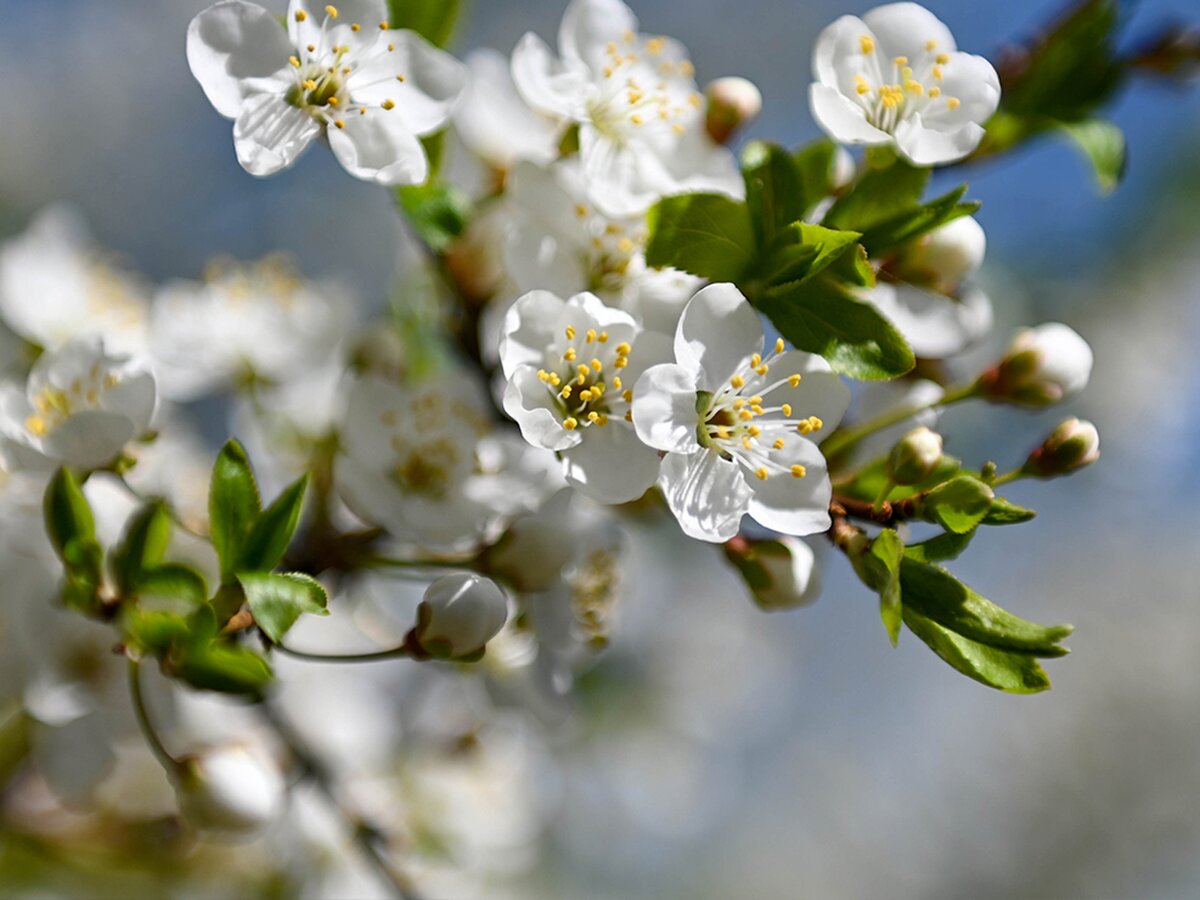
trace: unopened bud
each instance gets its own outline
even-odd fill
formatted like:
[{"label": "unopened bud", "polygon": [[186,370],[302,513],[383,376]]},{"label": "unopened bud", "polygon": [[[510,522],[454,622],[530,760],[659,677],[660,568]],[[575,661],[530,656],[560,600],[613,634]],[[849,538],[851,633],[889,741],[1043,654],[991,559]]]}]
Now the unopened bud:
[{"label": "unopened bud", "polygon": [[924,426],[920,426],[910,431],[893,447],[887,462],[887,470],[892,483],[896,485],[913,485],[923,481],[934,473],[943,458],[943,440],[941,435]]},{"label": "unopened bud", "polygon": [[443,576],[429,585],[418,608],[418,619],[412,635],[419,648],[435,658],[470,661],[481,656],[488,641],[497,635],[507,620],[508,606],[504,593],[493,581],[473,573],[461,572]]},{"label": "unopened bud", "polygon": [[766,610],[776,610],[792,608],[814,602],[820,591],[820,583],[813,550],[808,544],[793,537],[783,536],[774,540],[752,541],[739,537],[725,543],[724,548],[727,558],[738,569],[750,590],[757,605]]},{"label": "unopened bud", "polygon": [[247,834],[261,830],[271,823],[282,809],[285,791],[284,779],[277,766],[260,754],[241,744],[227,744],[206,749],[180,759],[176,787],[181,810],[185,817],[199,828],[235,834]]},{"label": "unopened bud", "polygon": [[725,144],[739,128],[758,117],[762,108],[762,97],[758,88],[745,78],[731,76],[719,78],[711,82],[706,89],[707,104],[706,129],[713,140],[719,144]]},{"label": "unopened bud", "polygon": [[1028,458],[1022,470],[1025,474],[1043,478],[1050,478],[1066,474],[1095,462],[1100,456],[1098,431],[1092,423],[1072,417],[1062,422]]},{"label": "unopened bud", "polygon": [[981,377],[979,384],[983,395],[992,400],[1034,407],[1051,405],[1081,391],[1088,383],[1093,363],[1093,354],[1087,342],[1072,329],[1062,323],[1048,323],[1019,333],[1004,359]]},{"label": "unopened bud", "polygon": [[935,229],[903,250],[889,268],[897,277],[906,282],[928,287],[945,295],[955,295],[963,282],[974,274],[982,265],[986,250],[986,236],[981,226],[973,217],[963,216]]}]

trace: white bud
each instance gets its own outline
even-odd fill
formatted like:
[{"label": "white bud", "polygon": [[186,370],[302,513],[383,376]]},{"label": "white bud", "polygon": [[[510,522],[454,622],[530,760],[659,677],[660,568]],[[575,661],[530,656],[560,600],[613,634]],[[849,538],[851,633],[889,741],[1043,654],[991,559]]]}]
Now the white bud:
[{"label": "white bud", "polygon": [[1077,393],[1087,386],[1093,363],[1093,354],[1089,345],[1077,332],[1062,323],[1048,323],[1019,333],[1004,359],[981,378],[981,387],[988,398],[1029,406],[1048,406]]},{"label": "white bud", "polygon": [[777,610],[793,608],[813,602],[820,592],[820,580],[813,549],[806,543],[791,536],[781,536],[773,540],[751,541],[739,537],[727,542],[724,547],[727,558],[739,570],[759,607],[766,610]]},{"label": "white bud", "polygon": [[983,229],[973,217],[963,216],[932,231],[918,244],[914,254],[914,262],[929,272],[939,284],[955,287],[974,274],[982,265],[986,250],[986,236]]},{"label": "white bud", "polygon": [[715,79],[706,87],[707,105],[706,128],[710,136],[719,144],[725,144],[737,129],[758,117],[761,112],[763,103],[760,91],[752,82],[740,77],[732,76]]},{"label": "white bud", "polygon": [[176,785],[181,810],[187,819],[199,828],[239,834],[251,833],[263,829],[273,821],[283,806],[285,786],[282,774],[275,764],[242,744],[227,744],[206,749],[181,759]]},{"label": "white bud", "polygon": [[1024,472],[1038,477],[1047,478],[1063,475],[1094,462],[1099,458],[1099,434],[1093,423],[1072,417],[1061,423],[1029,457],[1024,467]]},{"label": "white bud", "polygon": [[943,440],[941,435],[924,426],[919,426],[906,434],[893,448],[889,456],[887,466],[892,482],[898,485],[914,485],[931,476],[943,458]]},{"label": "white bud", "polygon": [[460,572],[443,576],[432,583],[427,589],[418,610],[418,619],[414,634],[415,640],[424,651],[435,657],[445,659],[467,659],[481,654],[487,642],[500,632],[507,619],[508,607],[504,593],[493,581],[472,573]]}]

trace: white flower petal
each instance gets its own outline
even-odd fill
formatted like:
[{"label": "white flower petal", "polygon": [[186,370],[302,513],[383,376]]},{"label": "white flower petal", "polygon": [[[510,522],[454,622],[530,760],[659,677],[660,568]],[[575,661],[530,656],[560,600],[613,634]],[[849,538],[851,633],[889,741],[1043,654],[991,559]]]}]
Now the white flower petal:
[{"label": "white flower petal", "polygon": [[956,50],[955,40],[949,29],[928,10],[916,3],[900,2],[877,7],[864,14],[862,19],[875,37],[877,44],[876,52],[884,59],[890,60],[898,56],[905,56],[914,61],[920,59],[926,52],[930,41],[935,42],[935,51],[951,53]]},{"label": "white flower petal", "polygon": [[698,447],[697,430],[698,425],[696,373],[676,364],[661,364],[648,369],[636,382],[632,407],[634,425],[638,436],[648,446],[664,451],[687,453]]},{"label": "white flower petal", "polygon": [[133,423],[123,415],[101,410],[85,410],[70,415],[42,440],[42,452],[52,459],[82,468],[96,468],[107,464],[120,454],[125,445],[135,437]]},{"label": "white flower petal", "polygon": [[238,117],[248,96],[268,88],[268,81],[285,87],[288,80],[288,57],[293,51],[286,32],[276,17],[261,6],[239,0],[224,0],[198,14],[189,25],[187,36],[187,59],[192,72],[210,101],[221,115],[233,119]]},{"label": "white flower petal", "polygon": [[438,130],[448,122],[454,107],[466,86],[468,69],[451,55],[435,47],[415,32],[408,30],[390,30],[386,32],[376,32],[375,45],[363,52],[371,59],[359,67],[347,78],[346,87],[356,103],[370,106],[395,103],[387,114],[402,119],[409,132],[423,136]]},{"label": "white flower petal", "polygon": [[577,121],[585,117],[584,105],[587,89],[587,80],[580,68],[569,68],[553,56],[548,46],[535,34],[527,33],[515,47],[512,57],[512,76],[518,92],[534,108],[546,113]]},{"label": "white flower petal", "polygon": [[538,379],[536,369],[528,364],[517,368],[510,376],[504,392],[503,405],[506,413],[516,421],[525,440],[536,447],[554,451],[562,451],[578,445],[582,439],[579,429],[570,432],[562,426],[563,419],[546,384]]},{"label": "white flower petal", "polygon": [[737,288],[731,284],[722,283],[706,286],[690,300],[681,317],[675,339],[675,351],[678,363],[690,371],[698,371],[704,374],[696,383],[701,390],[715,390],[721,387],[749,357],[763,348],[763,329],[757,313]]},{"label": "white flower petal", "polygon": [[311,116],[285,102],[280,95],[259,94],[248,99],[234,124],[234,140],[239,162],[248,173],[260,177],[264,177],[285,169],[294,163],[320,132],[321,128]]},{"label": "white flower petal", "polygon": [[869,123],[863,110],[835,88],[824,84],[814,83],[810,87],[810,104],[813,115],[817,122],[833,139],[842,143],[871,145],[891,142],[891,136]]},{"label": "white flower petal", "polygon": [[801,374],[801,380],[795,388],[785,385],[775,390],[766,398],[769,405],[786,402],[793,406],[793,415],[803,417],[817,416],[824,424],[822,435],[829,434],[841,421],[851,401],[850,390],[839,376],[833,372],[828,363],[819,356],[801,351],[789,350],[779,356],[771,365],[770,373],[765,378],[770,382],[796,374]]},{"label": "white flower petal", "polygon": [[641,443],[632,429],[614,422],[604,427],[589,426],[583,439],[577,446],[563,452],[564,472],[568,483],[587,496],[599,502],[611,504],[630,502],[641,497],[658,478],[660,467],[659,453]]},{"label": "white flower petal", "polygon": [[858,17],[850,15],[843,15],[822,30],[815,45],[813,56],[813,75],[817,81],[833,88],[841,83],[839,70],[846,60],[861,54],[861,37],[867,37],[874,41],[874,36],[867,25]]},{"label": "white flower petal", "polygon": [[898,124],[894,132],[895,145],[900,154],[915,166],[933,166],[958,161],[970,154],[978,145],[985,133],[983,127],[970,121],[954,131],[941,131],[925,126],[920,114],[914,114]]},{"label": "white flower petal", "polygon": [[[509,169],[520,160],[529,160],[545,166],[558,157],[559,125],[551,118],[531,110],[517,92],[508,58],[497,51],[487,48],[479,48],[470,52],[465,59],[470,75],[462,100],[454,111],[454,125],[464,144],[474,153],[493,166],[502,169]],[[510,180],[508,192],[514,191]]]},{"label": "white flower petal", "polygon": [[153,376],[147,372],[133,372],[122,377],[116,385],[101,394],[100,399],[102,409],[116,414],[130,420],[134,438],[140,436],[149,429],[156,403],[156,384]]},{"label": "white flower petal", "polygon": [[401,117],[391,115],[391,111],[380,110],[363,115],[348,115],[343,128],[329,128],[328,136],[331,149],[347,171],[358,178],[387,186],[420,184],[424,182],[428,173],[428,163],[423,146]]},{"label": "white flower petal", "polygon": [[[822,532],[831,526],[828,508],[832,491],[825,460],[818,448],[812,442],[797,436],[791,438],[782,450],[772,451],[771,460],[784,466],[784,471],[771,474],[766,480],[749,479],[750,489],[753,493],[749,506],[749,514],[763,526],[782,533],[800,536]],[[807,471],[804,477],[796,478],[787,469],[796,464],[804,466]]]},{"label": "white flower petal", "polygon": [[945,130],[954,130],[970,123],[982,124],[988,120],[997,109],[1001,94],[1001,89],[997,73],[991,63],[985,57],[964,53],[954,53],[947,64],[943,65],[943,78],[939,84],[944,98],[954,97],[958,102],[952,110],[947,102],[931,102],[922,113],[922,120],[929,127]]},{"label": "white flower petal", "polygon": [[663,459],[660,483],[669,507],[677,519],[684,533],[693,538],[713,542],[723,542],[737,535],[742,517],[749,507],[752,492],[736,463],[723,459],[716,451],[702,450],[691,454],[670,453]]},{"label": "white flower petal", "polygon": [[[385,0],[336,0],[333,4],[338,11],[338,18],[327,18],[326,0],[290,0],[287,15],[288,33],[295,47],[302,47],[310,43],[320,46],[348,45],[355,51],[372,39],[380,30],[378,26],[388,18]],[[297,12],[303,12],[303,22],[297,19]],[[352,29],[356,23],[362,28],[357,32]]]},{"label": "white flower petal", "polygon": [[565,302],[553,293],[543,290],[534,290],[520,297],[509,309],[505,316],[499,352],[503,373],[507,379],[521,365],[540,365],[546,352],[546,347],[558,338],[557,324],[565,308]]},{"label": "white flower petal", "polygon": [[620,45],[628,34],[638,34],[638,21],[628,6],[620,0],[573,0],[564,13],[558,36],[559,48],[563,58],[581,60],[598,72],[602,67],[606,46],[611,42]]}]

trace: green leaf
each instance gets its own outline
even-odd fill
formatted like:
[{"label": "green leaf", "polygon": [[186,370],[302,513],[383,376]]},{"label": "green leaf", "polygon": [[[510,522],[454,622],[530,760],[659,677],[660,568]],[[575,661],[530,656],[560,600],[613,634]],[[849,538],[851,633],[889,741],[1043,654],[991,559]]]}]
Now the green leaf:
[{"label": "green leaf", "polygon": [[230,582],[234,579],[245,541],[261,510],[261,501],[256,480],[244,449],[236,440],[230,439],[221,450],[214,465],[209,500],[210,525],[212,542],[219,559],[222,582]]},{"label": "green leaf", "polygon": [[886,318],[872,305],[854,298],[843,285],[823,275],[816,278],[766,291],[757,305],[783,336],[796,347],[825,357],[835,371],[861,380],[884,380],[897,377],[912,369],[916,361],[907,343]]},{"label": "green leaf", "polygon": [[799,176],[801,188],[801,199],[799,203],[803,208],[799,218],[810,211],[819,202],[833,193],[834,163],[837,151],[837,144],[826,138],[822,138],[797,150],[793,155],[796,170]]},{"label": "green leaf", "polygon": [[269,571],[279,564],[295,533],[301,515],[309,477],[304,476],[285,489],[275,501],[260,515],[251,528],[242,552],[239,572]]},{"label": "green leaf", "polygon": [[860,236],[858,232],[833,230],[821,226],[795,222],[780,229],[761,267],[765,281],[772,286],[781,286],[791,282],[803,281],[820,273],[835,262],[857,243]]},{"label": "green leaf", "polygon": [[432,181],[425,184],[401,187],[396,189],[397,202],[419,239],[435,253],[443,254],[464,231],[474,215],[474,208],[470,197],[458,187],[444,182]]},{"label": "green leaf", "polygon": [[907,212],[918,206],[931,174],[930,169],[914,167],[899,159],[886,168],[869,168],[852,188],[830,208],[822,223],[828,227],[866,232],[899,214]]},{"label": "green leaf", "polygon": [[906,602],[903,612],[904,624],[947,663],[965,675],[988,686],[1010,693],[1034,693],[1047,690],[1051,685],[1044,671],[1034,658],[1026,654],[1009,652],[972,641],[948,630],[918,613]]},{"label": "green leaf", "polygon": [[[839,486],[839,491],[857,499],[872,501],[876,499],[889,479],[887,471],[887,458],[883,457],[872,462],[859,471],[851,483]],[[957,475],[961,470],[961,462],[946,453],[932,474],[923,481],[911,486],[895,486],[884,499],[891,501],[901,500],[918,493],[929,490]]]},{"label": "green leaf", "polygon": [[655,204],[648,212],[649,239],[646,252],[647,263],[653,267],[673,267],[716,282],[738,282],[748,270],[756,256],[756,240],[748,206],[721,194],[698,193],[667,197]]},{"label": "green leaf", "polygon": [[109,561],[114,580],[122,596],[132,596],[136,594],[143,572],[160,564],[164,557],[171,534],[171,523],[163,503],[155,502],[145,506],[130,519],[121,542],[112,552]]},{"label": "green leaf", "polygon": [[905,558],[901,567],[900,580],[906,609],[911,609],[951,631],[973,641],[1002,649],[1040,656],[1053,657],[1065,655],[1068,651],[1057,644],[1074,630],[1068,625],[1046,626],[1030,622],[1012,614],[978,594],[942,567]]},{"label": "green leaf", "polygon": [[972,475],[959,475],[932,489],[926,497],[924,507],[926,515],[956,534],[964,534],[973,530],[990,511],[994,498],[993,489]]},{"label": "green leaf", "polygon": [[900,577],[904,548],[902,540],[894,529],[884,529],[871,544],[870,554],[881,563],[886,574],[878,588],[880,599],[880,614],[893,647],[897,645],[902,621],[902,588]]},{"label": "green leaf", "polygon": [[978,201],[960,202],[967,189],[967,185],[963,185],[925,204],[917,205],[867,228],[862,237],[862,242],[872,257],[881,257],[960,217],[974,214],[982,206]]},{"label": "green leaf", "polygon": [[1102,192],[1107,193],[1115,189],[1124,174],[1126,166],[1126,145],[1124,135],[1120,127],[1111,122],[1098,119],[1091,119],[1082,122],[1063,124],[1062,129],[1090,161],[1099,186]]},{"label": "green leaf", "polygon": [[389,25],[393,28],[405,28],[415,31],[437,46],[444,47],[450,41],[463,6],[463,0],[388,0]]},{"label": "green leaf", "polygon": [[138,581],[138,594],[172,600],[181,600],[194,605],[204,604],[208,598],[208,585],[203,575],[191,567],[177,563],[167,563],[149,569],[143,570]]},{"label": "green leaf", "polygon": [[919,543],[906,546],[903,551],[906,557],[917,562],[926,563],[932,563],[956,559],[965,550],[975,534],[974,530],[959,534],[947,532]]},{"label": "green leaf", "polygon": [[302,613],[327,614],[327,594],[322,585],[310,576],[297,573],[293,574],[242,574],[240,579],[248,604],[257,624],[273,642],[279,643]]},{"label": "green leaf", "polygon": [[792,155],[778,145],[761,141],[754,141],[747,145],[741,156],[742,174],[746,187],[747,203],[758,243],[764,247],[773,242],[780,231],[803,217],[808,207],[802,173]]},{"label": "green leaf", "polygon": [[264,658],[251,650],[228,642],[214,640],[207,643],[199,643],[192,646],[171,661],[170,672],[195,688],[258,698],[273,676],[272,670]]},{"label": "green leaf", "polygon": [[43,500],[44,515],[47,532],[59,556],[66,562],[66,549],[72,541],[90,541],[95,539],[95,523],[90,506],[82,491],[80,482],[72,471],[64,467],[57,470],[48,483]]},{"label": "green leaf", "polygon": [[982,524],[993,526],[997,526],[1022,523],[1032,519],[1037,515],[1034,511],[1013,503],[1002,497],[994,497],[989,510],[982,520]]}]

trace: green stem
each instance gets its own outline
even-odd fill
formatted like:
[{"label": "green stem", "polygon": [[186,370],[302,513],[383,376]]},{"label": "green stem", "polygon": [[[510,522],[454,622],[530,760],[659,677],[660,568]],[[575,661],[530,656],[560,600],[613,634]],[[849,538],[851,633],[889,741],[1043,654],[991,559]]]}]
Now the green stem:
[{"label": "green stem", "polygon": [[128,676],[132,703],[137,721],[154,756],[168,773],[174,776],[180,768],[180,763],[167,749],[151,723],[141,686],[140,673],[140,662],[131,658],[128,662]]},{"label": "green stem", "polygon": [[831,459],[848,451],[867,437],[881,430],[905,421],[911,417],[927,410],[951,405],[977,396],[979,392],[978,382],[947,391],[941,398],[925,405],[916,407],[903,406],[886,412],[879,416],[855,427],[837,431],[821,444],[821,450],[827,459]]},{"label": "green stem", "polygon": [[1025,476],[1024,470],[1019,468],[998,476],[991,482],[991,487],[996,487],[1013,482]]},{"label": "green stem", "polygon": [[353,654],[321,654],[302,651],[277,643],[272,645],[274,649],[288,656],[307,661],[330,663],[357,663],[372,662],[404,658],[409,658],[411,654],[406,646],[399,647],[387,650]]}]

